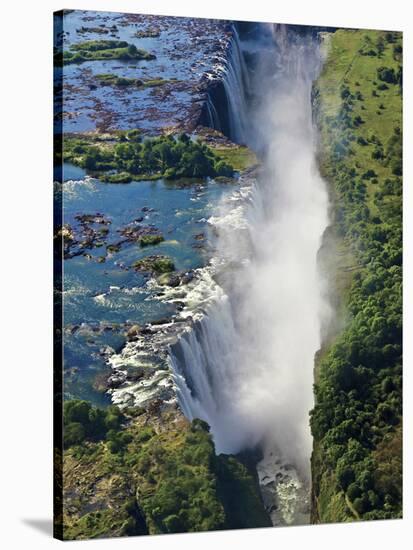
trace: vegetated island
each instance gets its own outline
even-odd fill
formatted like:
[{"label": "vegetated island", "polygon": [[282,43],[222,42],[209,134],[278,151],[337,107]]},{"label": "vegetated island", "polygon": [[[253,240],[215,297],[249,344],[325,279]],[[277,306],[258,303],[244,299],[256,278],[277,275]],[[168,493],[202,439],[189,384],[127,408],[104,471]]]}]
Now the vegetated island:
[{"label": "vegetated island", "polygon": [[144,80],[136,78],[119,77],[115,74],[111,73],[102,73],[95,76],[101,86],[105,86],[126,87],[132,86],[140,88],[150,88],[155,87],[162,86],[171,82],[177,82],[177,79],[165,79],[161,78]]},{"label": "vegetated island", "polygon": [[105,183],[125,183],[142,180],[215,177],[228,178],[233,177],[235,171],[242,170],[254,163],[256,157],[248,148],[241,146],[231,146],[211,147],[203,143],[201,139],[193,140],[187,133],[163,135],[151,138],[143,138],[139,130],[119,131],[102,136],[98,134],[64,135],[63,160],[82,167]]},{"label": "vegetated island", "polygon": [[315,111],[321,134],[321,170],[329,185],[335,218],[325,237],[324,247],[335,251],[335,277],[332,281],[333,292],[341,296],[338,309],[344,329],[330,335],[316,359],[315,407],[311,414],[311,424],[314,441],[312,464],[313,492],[312,521],[317,522],[334,522],[402,517],[402,243],[402,33],[358,30],[339,30],[326,37],[328,52],[324,67],[314,89]]},{"label": "vegetated island", "polygon": [[151,60],[156,59],[156,56],[144,50],[137,48],[134,44],[130,44],[124,40],[92,40],[76,43],[71,45],[68,50],[63,51],[55,50],[55,63],[59,66],[96,60],[107,60],[114,59],[127,61],[130,60]]}]

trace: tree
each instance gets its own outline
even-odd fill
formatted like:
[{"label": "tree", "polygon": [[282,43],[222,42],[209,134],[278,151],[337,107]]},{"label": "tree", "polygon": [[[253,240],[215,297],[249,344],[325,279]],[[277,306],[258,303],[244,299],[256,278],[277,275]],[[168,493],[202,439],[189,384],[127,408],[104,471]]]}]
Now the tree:
[{"label": "tree", "polygon": [[168,141],[162,141],[153,148],[154,153],[160,158],[161,164],[161,168],[162,172],[165,172],[167,168],[173,166],[177,159],[170,142]]},{"label": "tree", "polygon": [[198,431],[198,430],[210,433],[210,427],[208,423],[201,419],[197,418],[192,421],[191,430],[194,431]]},{"label": "tree", "polygon": [[356,498],[353,503],[354,509],[355,509],[357,513],[361,514],[365,511],[366,507],[365,503],[364,498]]},{"label": "tree", "polygon": [[73,445],[76,445],[82,443],[85,437],[85,430],[81,423],[77,422],[72,422],[64,426],[64,447],[67,448]]},{"label": "tree", "polygon": [[347,490],[350,484],[354,482],[355,478],[354,471],[352,467],[348,463],[346,459],[343,457],[338,460],[336,469],[336,473],[337,479],[343,490]]},{"label": "tree", "polygon": [[64,407],[64,415],[65,421],[69,423],[76,422],[81,424],[84,426],[88,425],[89,421],[89,413],[91,409],[91,406],[87,401],[71,400],[65,402]]},{"label": "tree", "polygon": [[128,53],[131,57],[135,57],[138,51],[135,45],[134,44],[130,44],[127,49]]},{"label": "tree", "polygon": [[178,141],[183,142],[181,143],[188,144],[190,141],[190,137],[185,133],[181,133],[178,137]]},{"label": "tree", "polygon": [[396,84],[397,82],[397,77],[395,72],[393,68],[383,67],[381,67],[377,69],[377,73],[378,79],[391,84]]},{"label": "tree", "polygon": [[350,484],[347,489],[347,494],[349,499],[354,502],[355,499],[361,496],[361,490],[357,483],[354,482]]},{"label": "tree", "polygon": [[96,147],[90,147],[85,157],[84,163],[84,167],[88,170],[95,170],[96,168],[96,164],[99,158],[99,149]]},{"label": "tree", "polygon": [[177,533],[183,531],[183,527],[182,523],[180,519],[177,514],[173,514],[165,518],[164,523],[167,532],[172,533]]},{"label": "tree", "polygon": [[218,161],[215,165],[215,170],[218,176],[232,177],[233,173],[233,169],[226,163],[222,160]]}]

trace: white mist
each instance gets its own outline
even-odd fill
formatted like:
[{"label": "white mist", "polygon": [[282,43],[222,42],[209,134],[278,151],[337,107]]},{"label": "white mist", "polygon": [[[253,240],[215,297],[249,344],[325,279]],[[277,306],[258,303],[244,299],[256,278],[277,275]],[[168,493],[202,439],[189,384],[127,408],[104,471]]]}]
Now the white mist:
[{"label": "white mist", "polygon": [[[235,453],[261,443],[265,452],[275,451],[285,461],[295,465],[303,479],[309,479],[311,446],[309,412],[313,405],[313,377],[314,355],[320,346],[321,319],[324,309],[322,287],[317,267],[317,256],[323,233],[328,224],[328,199],[325,185],[318,172],[315,158],[316,138],[312,121],[311,88],[318,69],[319,55],[316,41],[308,36],[288,35],[283,27],[263,26],[263,37],[241,46],[259,52],[259,61],[249,82],[256,101],[250,111],[237,113],[243,118],[242,124],[236,124],[237,131],[250,126],[243,138],[252,146],[263,151],[264,167],[258,182],[250,191],[247,207],[231,214],[227,202],[222,207],[219,219],[233,219],[235,214],[244,230],[238,234],[230,224],[221,231],[217,250],[222,258],[243,259],[249,242],[248,261],[224,285],[224,291],[205,317],[175,347],[171,355],[181,405],[188,418],[201,417],[210,424],[218,453]],[[231,81],[235,71],[242,67],[231,67]],[[240,104],[240,98],[234,98],[234,104]]]}]

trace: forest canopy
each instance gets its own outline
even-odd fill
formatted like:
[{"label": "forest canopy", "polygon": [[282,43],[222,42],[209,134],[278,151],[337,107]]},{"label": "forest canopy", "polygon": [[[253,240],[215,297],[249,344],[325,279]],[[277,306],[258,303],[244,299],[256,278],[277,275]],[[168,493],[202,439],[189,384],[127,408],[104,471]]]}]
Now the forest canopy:
[{"label": "forest canopy", "polygon": [[79,166],[96,175],[103,181],[110,183],[126,183],[133,180],[151,178],[165,178],[172,179],[184,177],[214,177],[218,176],[231,177],[234,172],[233,168],[216,154],[213,149],[183,133],[176,136],[170,135],[151,138],[143,138],[138,130],[133,130],[126,132],[120,133],[115,141],[101,142],[91,142],[89,138],[65,137],[64,144],[64,160]]},{"label": "forest canopy", "polygon": [[[351,270],[350,283],[345,293],[346,328],[323,353],[316,366],[315,406],[311,414],[311,428],[316,442],[313,457],[313,481],[319,505],[319,521],[339,521],[353,516],[357,519],[379,519],[400,517],[402,512],[402,251],[402,188],[401,73],[400,56],[402,49],[401,34],[372,31],[337,31],[332,37],[330,56],[318,82],[315,94],[323,148],[321,167],[325,177],[333,185],[334,207],[334,226],[339,240],[350,252],[356,264]],[[354,61],[342,77],[343,67],[334,63],[335,56],[350,55]]]}]

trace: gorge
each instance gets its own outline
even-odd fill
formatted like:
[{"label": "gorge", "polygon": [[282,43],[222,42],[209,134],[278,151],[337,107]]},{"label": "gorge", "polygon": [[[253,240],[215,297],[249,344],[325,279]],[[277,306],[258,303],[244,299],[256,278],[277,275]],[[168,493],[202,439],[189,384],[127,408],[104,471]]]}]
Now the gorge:
[{"label": "gorge", "polygon": [[60,213],[54,235],[56,269],[64,278],[60,289],[57,279],[56,300],[62,309],[63,365],[57,365],[55,391],[65,424],[55,443],[57,494],[55,528],[58,538],[74,539],[274,526],[399,517],[401,505],[401,33],[64,10],[56,27],[55,112],[55,207]]},{"label": "gorge", "polygon": [[[297,32],[282,26],[261,24],[252,29],[242,41],[235,31],[231,51],[224,69],[223,83],[228,105],[229,138],[244,142],[262,156],[262,167],[241,208],[235,207],[227,200],[221,207],[217,243],[218,261],[222,264],[238,263],[222,283],[223,292],[201,320],[172,347],[171,358],[181,406],[187,418],[203,418],[211,427],[217,451],[232,454],[260,445],[264,451],[261,476],[270,484],[283,477],[278,470],[282,464],[294,465],[308,492],[312,442],[309,425],[309,412],[313,404],[312,392],[314,356],[321,344],[321,322],[329,312],[317,263],[317,256],[323,233],[328,224],[328,200],[326,186],[319,174],[315,157],[317,142],[312,119],[311,89],[321,65],[318,34],[313,30]],[[250,60],[248,69],[243,57],[245,52]],[[214,107],[215,114],[223,110],[222,106]],[[302,489],[299,500],[306,499]],[[213,217],[210,222],[213,226],[218,221]]]}]

